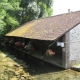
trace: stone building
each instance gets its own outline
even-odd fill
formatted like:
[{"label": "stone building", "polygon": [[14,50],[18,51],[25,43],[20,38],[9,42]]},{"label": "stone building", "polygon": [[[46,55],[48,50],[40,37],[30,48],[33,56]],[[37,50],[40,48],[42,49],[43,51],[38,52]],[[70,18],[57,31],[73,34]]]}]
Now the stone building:
[{"label": "stone building", "polygon": [[[64,68],[69,68],[74,65],[80,63],[80,11],[75,11],[77,12],[72,12],[58,15],[47,18],[43,18],[36,20],[35,20],[28,22],[17,29],[13,31],[6,34],[6,36],[16,37],[20,37],[25,38],[43,41],[43,45],[42,48],[43,50],[43,54],[45,54],[45,50],[49,47],[51,47],[52,50],[55,51],[55,55],[50,57],[50,56],[43,55],[43,60],[56,65]],[[39,50],[38,54],[37,52],[32,54],[32,56],[39,58],[40,58],[41,54]]]}]

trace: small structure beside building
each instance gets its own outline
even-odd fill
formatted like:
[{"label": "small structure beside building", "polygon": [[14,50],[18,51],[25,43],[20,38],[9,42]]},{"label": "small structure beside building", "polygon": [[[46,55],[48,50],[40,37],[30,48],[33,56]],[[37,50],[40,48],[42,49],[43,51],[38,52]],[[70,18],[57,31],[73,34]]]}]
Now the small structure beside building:
[{"label": "small structure beside building", "polygon": [[[6,34],[6,36],[17,37],[21,37],[25,39],[25,40],[29,39],[33,40],[33,42],[36,46],[40,47],[34,51],[36,52],[31,53],[33,54],[31,55],[38,58],[42,58],[43,60],[51,63],[64,68],[69,68],[76,64],[80,64],[80,11],[76,11],[78,12],[72,12],[64,14],[53,16],[48,18],[44,18],[36,20],[31,21],[27,23],[15,30],[11,32]],[[56,53],[52,56],[46,56],[45,53],[47,49],[51,49],[51,50]],[[42,45],[38,45],[39,42],[39,44],[41,43]],[[42,48],[42,49],[39,48],[43,47]]]}]

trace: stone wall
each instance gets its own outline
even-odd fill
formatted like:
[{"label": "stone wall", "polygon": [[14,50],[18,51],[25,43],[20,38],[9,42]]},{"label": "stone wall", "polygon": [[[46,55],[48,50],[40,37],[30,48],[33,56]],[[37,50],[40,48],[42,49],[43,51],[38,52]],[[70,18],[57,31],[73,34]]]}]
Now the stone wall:
[{"label": "stone wall", "polygon": [[[70,47],[69,49],[70,45],[71,44],[68,44],[70,42],[70,32],[67,32],[65,35],[64,39],[65,47],[63,49],[63,58],[62,56],[63,60],[62,65],[63,63],[62,67],[66,68],[64,69],[70,68]],[[67,43],[67,42],[68,42],[68,43]]]},{"label": "stone wall", "polygon": [[64,64],[63,62],[63,67],[68,68],[72,67],[73,65],[80,64],[80,24],[76,26],[75,27],[65,34],[65,48],[64,46],[65,50],[64,54],[66,55],[63,56]]},{"label": "stone wall", "polygon": [[[70,62],[71,66],[75,64],[79,64],[80,62],[80,24],[78,25],[71,30],[70,31],[70,59],[68,59],[72,62]],[[68,42],[68,44],[69,44],[69,43]]]}]

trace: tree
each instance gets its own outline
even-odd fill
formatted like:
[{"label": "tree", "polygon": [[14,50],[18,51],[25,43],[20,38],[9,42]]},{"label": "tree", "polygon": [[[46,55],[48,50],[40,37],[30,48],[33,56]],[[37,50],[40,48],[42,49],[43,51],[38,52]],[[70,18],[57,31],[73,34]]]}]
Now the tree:
[{"label": "tree", "polygon": [[53,1],[54,0],[0,0],[0,38],[8,32],[14,29],[20,25],[31,20],[40,18],[41,16],[42,18],[51,16],[52,10],[51,6]]},{"label": "tree", "polygon": [[23,9],[21,15],[21,20],[22,18],[21,22],[22,20],[22,24],[26,22],[31,20],[40,18],[40,17],[44,18],[42,17],[47,17],[51,16],[53,9],[51,8],[53,0],[22,0],[20,5]]},{"label": "tree", "polygon": [[[5,36],[5,32],[6,34],[7,32],[12,30],[16,27],[19,26],[19,23],[17,15],[19,13],[16,13],[22,9],[22,8],[19,7],[20,3],[19,0],[18,1],[16,0],[0,0],[0,36],[1,38],[4,34]],[[15,3],[15,1],[16,1],[16,2]],[[14,8],[14,6],[15,6],[15,7]]]}]

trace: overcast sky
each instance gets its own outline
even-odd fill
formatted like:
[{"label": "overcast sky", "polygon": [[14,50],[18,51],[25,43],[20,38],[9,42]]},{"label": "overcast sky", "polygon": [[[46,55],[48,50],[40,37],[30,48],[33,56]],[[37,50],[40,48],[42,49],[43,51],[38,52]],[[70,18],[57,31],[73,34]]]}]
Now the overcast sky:
[{"label": "overcast sky", "polygon": [[54,12],[53,10],[54,15],[62,14],[63,13],[67,13],[69,8],[71,11],[76,11],[80,10],[80,0],[54,0],[53,6]]}]

